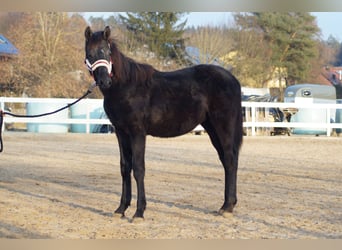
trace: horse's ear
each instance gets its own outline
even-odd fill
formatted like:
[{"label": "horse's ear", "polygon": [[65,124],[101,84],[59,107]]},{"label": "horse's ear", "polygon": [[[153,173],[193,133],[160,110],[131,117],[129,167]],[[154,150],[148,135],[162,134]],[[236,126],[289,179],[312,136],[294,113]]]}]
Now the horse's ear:
[{"label": "horse's ear", "polygon": [[92,35],[92,31],[90,27],[88,26],[85,30],[85,36],[86,40],[89,40]]},{"label": "horse's ear", "polygon": [[108,41],[110,37],[111,33],[111,31],[109,26],[106,26],[103,33],[103,38]]}]

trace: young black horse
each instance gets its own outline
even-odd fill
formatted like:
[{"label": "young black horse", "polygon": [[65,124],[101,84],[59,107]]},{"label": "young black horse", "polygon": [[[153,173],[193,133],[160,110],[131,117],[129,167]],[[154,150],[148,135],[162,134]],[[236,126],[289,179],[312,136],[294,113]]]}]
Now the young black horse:
[{"label": "young black horse", "polygon": [[213,145],[217,151],[225,171],[225,182],[224,203],[218,214],[231,213],[237,201],[236,188],[239,149],[242,143],[242,126],[241,89],[238,80],[228,71],[220,67],[212,65],[199,65],[171,72],[161,72],[146,64],[140,64],[122,54],[118,49],[113,39],[110,38],[110,28],[106,27],[103,31],[93,32],[88,26],[85,31],[85,42],[86,63],[104,97],[104,108],[108,117],[115,128],[120,150],[120,163],[122,179],[122,191],[121,202],[115,213],[123,217],[125,211],[131,203],[131,174],[132,170],[137,186],[137,208],[133,218],[143,218],[146,202],[144,186],[145,164],[145,149],[146,135],[161,137],[169,137],[178,136],[190,132],[200,123],[207,132]]}]

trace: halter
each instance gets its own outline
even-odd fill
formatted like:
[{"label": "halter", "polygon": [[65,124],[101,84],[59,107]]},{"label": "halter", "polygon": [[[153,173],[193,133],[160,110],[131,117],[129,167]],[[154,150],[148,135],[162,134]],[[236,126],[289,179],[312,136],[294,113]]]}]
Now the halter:
[{"label": "halter", "polygon": [[112,63],[111,59],[108,63],[108,61],[104,59],[100,59],[96,61],[92,64],[90,63],[88,59],[85,59],[85,63],[91,75],[93,76],[93,72],[99,67],[104,66],[102,67],[106,67],[107,70],[109,75],[112,76]]}]

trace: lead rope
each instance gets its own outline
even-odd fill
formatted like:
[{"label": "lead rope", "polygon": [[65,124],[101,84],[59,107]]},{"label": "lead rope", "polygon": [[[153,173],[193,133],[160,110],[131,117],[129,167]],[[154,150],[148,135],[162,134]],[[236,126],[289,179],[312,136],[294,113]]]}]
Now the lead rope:
[{"label": "lead rope", "polygon": [[10,112],[4,111],[0,109],[0,154],[3,150],[2,130],[3,122],[3,117],[6,115],[22,118],[34,118],[46,116],[51,115],[57,113],[74,105],[92,93],[93,89],[97,86],[96,82],[95,82],[91,84],[91,85],[85,94],[84,94],[79,98],[73,102],[68,104],[65,106],[58,109],[54,111],[49,112],[35,115],[23,115],[15,114]]}]

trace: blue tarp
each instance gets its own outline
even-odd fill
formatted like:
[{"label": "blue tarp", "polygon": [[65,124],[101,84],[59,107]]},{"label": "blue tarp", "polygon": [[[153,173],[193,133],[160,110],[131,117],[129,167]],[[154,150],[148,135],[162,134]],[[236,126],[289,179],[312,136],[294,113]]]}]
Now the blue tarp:
[{"label": "blue tarp", "polygon": [[6,55],[4,56],[10,56],[17,55],[19,51],[18,50],[9,40],[2,35],[0,33],[0,56]]}]

